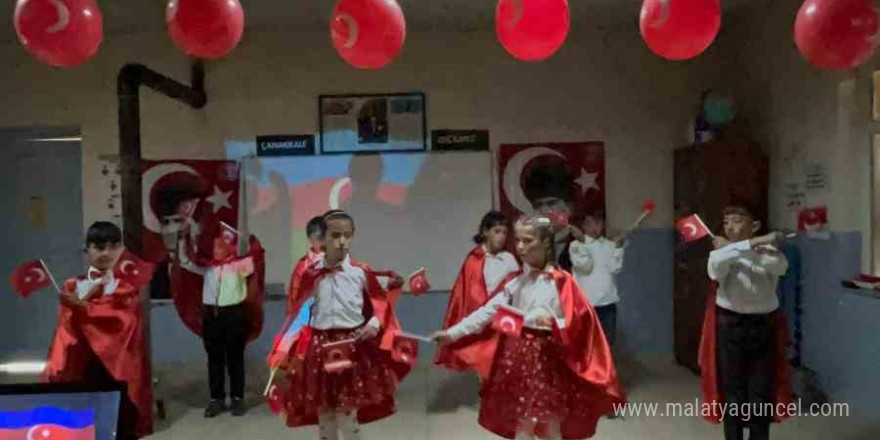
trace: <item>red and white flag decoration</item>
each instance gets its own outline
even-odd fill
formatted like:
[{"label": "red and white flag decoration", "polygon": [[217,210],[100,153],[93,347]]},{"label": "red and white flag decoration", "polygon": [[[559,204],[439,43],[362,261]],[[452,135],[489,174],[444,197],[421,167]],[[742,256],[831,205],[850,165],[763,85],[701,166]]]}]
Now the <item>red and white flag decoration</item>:
[{"label": "red and white flag decoration", "polygon": [[150,282],[152,278],[155,267],[152,263],[147,262],[143,260],[136,255],[126,250],[121,256],[114,269],[114,275],[119,279],[126,281],[138,290]]},{"label": "red and white flag decoration", "polygon": [[697,214],[692,215],[681,219],[676,222],[676,227],[679,232],[684,238],[686,243],[689,243],[703,238],[703,237],[712,235],[709,229]]},{"label": "red and white flag decoration", "polygon": [[805,233],[809,238],[830,239],[830,233],[828,227],[828,212],[827,207],[814,207],[801,209],[798,215],[798,231]]},{"label": "red and white flag decoration", "polygon": [[52,282],[49,272],[41,260],[36,260],[21,264],[14,270],[10,278],[10,283],[14,291],[18,293],[24,298],[26,298],[35,291],[49,286]]},{"label": "red and white flag decoration", "polygon": [[569,225],[569,218],[568,214],[560,210],[550,210],[547,214],[548,219],[553,223],[555,229],[558,230],[564,229],[565,227]]},{"label": "red and white flag decoration", "polygon": [[417,364],[418,360],[419,339],[404,333],[399,333],[394,336],[392,351],[392,358],[396,361],[405,363],[413,366]]},{"label": "red and white flag decoration", "polygon": [[510,336],[517,337],[521,334],[524,321],[524,315],[522,311],[511,306],[503,305],[496,313],[492,322],[492,328],[501,333]]},{"label": "red and white flag decoration", "polygon": [[283,412],[286,405],[287,398],[285,394],[277,384],[272,384],[266,396],[267,402],[269,406],[271,412],[276,415],[280,414]]},{"label": "red and white flag decoration", "polygon": [[354,351],[354,339],[349,339],[322,345],[324,352],[324,368],[327,373],[339,373],[353,366],[352,358]]},{"label": "red and white flag decoration", "polygon": [[430,285],[427,279],[426,272],[426,268],[421,268],[409,276],[408,281],[409,288],[410,292],[417,296],[425,293],[429,291]]}]

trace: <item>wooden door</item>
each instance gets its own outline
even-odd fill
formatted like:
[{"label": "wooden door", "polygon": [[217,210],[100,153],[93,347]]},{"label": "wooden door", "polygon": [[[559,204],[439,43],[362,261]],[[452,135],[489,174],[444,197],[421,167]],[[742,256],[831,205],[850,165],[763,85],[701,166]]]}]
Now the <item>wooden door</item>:
[{"label": "wooden door", "polygon": [[[745,142],[715,142],[686,147],[675,151],[674,170],[674,198],[676,219],[697,212],[715,234],[722,234],[722,210],[732,203],[747,203],[754,211],[756,217],[766,226],[767,214],[768,161],[766,154],[757,145]],[[711,239],[707,238],[690,244],[676,243],[674,277],[674,354],[679,363],[698,372],[697,356],[702,329],[703,315],[709,282],[706,272],[707,257],[712,248]]]}]

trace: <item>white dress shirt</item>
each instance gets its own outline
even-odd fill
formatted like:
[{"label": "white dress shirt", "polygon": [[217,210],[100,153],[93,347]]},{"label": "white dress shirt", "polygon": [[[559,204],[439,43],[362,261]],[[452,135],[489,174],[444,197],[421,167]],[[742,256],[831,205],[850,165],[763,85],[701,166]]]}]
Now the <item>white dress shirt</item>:
[{"label": "white dress shirt", "polygon": [[717,306],[740,314],[763,314],[772,312],[780,306],[776,291],[778,280],[787,271],[788,261],[780,251],[756,251],[752,249],[749,241],[745,240],[711,251],[708,262],[708,275],[713,280],[718,281],[719,285],[716,301]]},{"label": "white dress shirt", "polygon": [[112,269],[103,273],[90,265],[86,278],[81,280],[76,280],[76,293],[79,299],[84,299],[99,285],[103,285],[102,295],[112,295],[118,287],[119,281],[115,276]]},{"label": "white dress shirt", "polygon": [[491,322],[498,309],[503,305],[509,305],[522,311],[524,315],[524,327],[541,330],[549,330],[553,328],[539,322],[543,318],[551,318],[556,321],[556,326],[561,329],[565,327],[564,313],[559,298],[559,293],[555,282],[550,275],[555,269],[549,265],[540,271],[525,264],[524,273],[510,281],[505,285],[503,290],[484,305],[447,330],[448,334],[453,341],[478,332]]},{"label": "white dress shirt", "polygon": [[492,254],[487,251],[484,245],[483,248],[485,252],[485,259],[483,272],[487,293],[491,295],[496,289],[501,281],[510,274],[519,270],[519,266],[515,258],[511,253],[504,251]]},{"label": "white dress shirt", "polygon": [[[367,277],[364,270],[351,264],[350,256],[346,256],[344,260],[337,267],[338,269],[325,275],[317,282],[311,295],[316,299],[312,309],[311,326],[318,330],[343,329],[352,329],[361,326],[365,320],[363,313],[364,307],[364,300],[367,290]],[[375,316],[366,324],[375,328],[379,329],[379,320]],[[326,260],[321,259],[315,267],[322,270],[326,265]]]},{"label": "white dress shirt", "polygon": [[617,246],[614,242],[603,237],[596,239],[586,236],[584,242],[574,241],[570,244],[569,253],[572,264],[572,272],[578,285],[586,295],[588,300],[594,307],[598,307],[617,303],[619,299],[615,276],[623,268],[624,249]]}]

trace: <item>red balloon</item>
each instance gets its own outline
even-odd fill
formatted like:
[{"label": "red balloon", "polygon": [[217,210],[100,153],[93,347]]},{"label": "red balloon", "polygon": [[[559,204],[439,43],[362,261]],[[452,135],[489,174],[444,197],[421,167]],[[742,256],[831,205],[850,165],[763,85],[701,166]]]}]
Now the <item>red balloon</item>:
[{"label": "red balloon", "polygon": [[880,25],[873,0],[806,0],[802,5],[796,18],[794,30],[794,39],[799,51],[804,58],[819,69],[832,70],[844,70],[853,68],[863,63],[872,55],[878,44],[877,36]]},{"label": "red balloon", "polygon": [[402,49],[406,34],[406,26],[404,14],[396,0],[338,0],[331,15],[330,29],[333,45],[341,57],[354,67],[365,69],[376,69],[384,67],[392,61]]},{"label": "red balloon", "polygon": [[643,0],[640,16],[640,28],[642,36],[652,52],[668,60],[683,60],[696,57],[706,50],[714,40],[720,28],[721,16],[719,0]]},{"label": "red balloon", "polygon": [[496,35],[503,47],[514,57],[523,61],[538,61],[546,59],[555,53],[565,41],[569,29],[570,17],[568,0],[499,0],[496,9]]},{"label": "red balloon", "polygon": [[206,59],[214,59],[223,57],[232,51],[238,44],[242,36],[244,28],[244,12],[239,0],[170,0],[167,5],[166,12],[166,19],[170,36],[175,45],[191,56]]},{"label": "red balloon", "polygon": [[102,14],[94,0],[19,0],[16,5],[14,15],[14,25],[20,41],[29,52],[44,63],[58,67],[74,67],[95,56],[103,38]]}]

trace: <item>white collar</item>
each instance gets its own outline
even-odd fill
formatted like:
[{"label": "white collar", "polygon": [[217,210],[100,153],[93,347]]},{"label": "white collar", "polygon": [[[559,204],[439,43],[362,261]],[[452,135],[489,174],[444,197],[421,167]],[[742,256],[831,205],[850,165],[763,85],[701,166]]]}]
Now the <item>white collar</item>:
[{"label": "white collar", "polygon": [[503,259],[504,250],[498,252],[494,254],[489,252],[486,245],[482,243],[481,247],[487,257],[498,259]]},{"label": "white collar", "polygon": [[105,279],[106,279],[109,284],[115,281],[115,277],[114,270],[108,270],[106,273],[99,270],[93,266],[89,266],[86,276],[86,280],[95,282],[101,280],[99,279],[92,279],[91,274],[95,272],[102,274],[101,279]]},{"label": "white collar", "polygon": [[548,264],[542,269],[533,268],[533,267],[525,263],[523,266],[524,267],[523,271],[525,275],[531,275],[535,272],[540,272],[546,274],[552,274],[554,269],[553,265]]},{"label": "white collar", "polygon": [[[347,254],[343,260],[337,265],[344,269],[350,268],[352,267],[350,254]],[[315,267],[321,269],[326,267],[326,253],[321,254],[321,258],[318,263]]]}]

